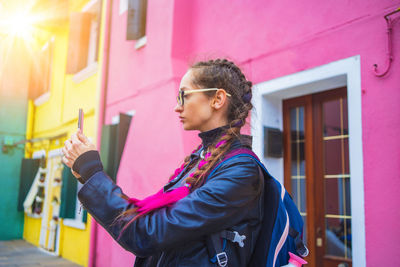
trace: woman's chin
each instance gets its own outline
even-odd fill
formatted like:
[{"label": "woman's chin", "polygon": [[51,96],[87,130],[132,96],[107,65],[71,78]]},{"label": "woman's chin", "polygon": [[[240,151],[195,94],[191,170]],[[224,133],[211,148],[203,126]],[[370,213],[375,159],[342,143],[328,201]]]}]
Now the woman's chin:
[{"label": "woman's chin", "polygon": [[183,123],[183,129],[187,131],[196,130],[198,129],[196,127],[192,127],[194,126],[186,123]]}]

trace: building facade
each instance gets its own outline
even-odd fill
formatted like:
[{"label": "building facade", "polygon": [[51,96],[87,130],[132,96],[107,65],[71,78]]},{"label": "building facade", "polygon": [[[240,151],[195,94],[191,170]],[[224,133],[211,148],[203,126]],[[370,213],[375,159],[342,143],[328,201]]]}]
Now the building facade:
[{"label": "building facade", "polygon": [[[400,1],[338,1],[331,3],[316,1],[297,3],[286,1],[194,1],[117,1],[107,1],[104,46],[108,52],[104,59],[101,85],[98,136],[102,131],[102,155],[109,154],[112,132],[111,128],[125,129],[114,158],[119,163],[109,171],[128,195],[140,198],[154,192],[164,184],[171,173],[185,156],[200,142],[196,133],[184,132],[173,109],[181,78],[192,62],[218,57],[227,57],[238,63],[249,78],[255,84],[253,98],[255,109],[252,114],[250,129],[253,136],[253,148],[274,176],[285,184],[298,205],[306,225],[305,239],[312,253],[307,258],[311,266],[336,266],[341,263],[356,266],[396,265],[400,263],[394,256],[399,247],[396,242],[399,234],[395,212],[397,203],[399,142],[395,137],[399,131],[399,112],[396,102],[400,97],[398,72],[400,63],[395,57],[386,75],[379,77],[388,66],[388,41],[386,15],[399,8]],[[131,266],[135,257],[123,250],[97,223],[92,230],[89,266]],[[400,25],[397,13],[390,15],[392,55],[400,55]],[[379,65],[374,72],[374,64]],[[153,162],[159,163],[155,169]]]},{"label": "building facade", "polygon": [[64,143],[78,127],[78,115],[79,109],[83,109],[84,117],[83,131],[90,138],[96,141],[98,90],[99,92],[101,61],[101,13],[103,1],[99,0],[76,0],[72,1],[37,1],[32,13],[41,14],[39,12],[52,13],[51,18],[44,22],[40,38],[36,40],[38,47],[34,52],[32,68],[33,77],[30,82],[30,91],[32,95],[27,113],[26,146],[26,160],[32,160],[39,159],[41,165],[37,168],[25,170],[33,176],[25,185],[29,185],[29,190],[24,197],[23,205],[25,213],[24,217],[23,238],[27,241],[52,254],[63,257],[83,266],[87,266],[88,262],[91,225],[91,220],[80,206],[77,196],[77,192],[81,186],[72,175],[69,169],[61,161]]}]

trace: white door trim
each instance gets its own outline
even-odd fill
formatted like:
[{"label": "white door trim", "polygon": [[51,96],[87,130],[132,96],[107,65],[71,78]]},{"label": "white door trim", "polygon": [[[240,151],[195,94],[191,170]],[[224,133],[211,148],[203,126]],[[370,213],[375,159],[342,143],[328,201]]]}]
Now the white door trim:
[{"label": "white door trim", "polygon": [[47,251],[53,255],[59,255],[59,248],[60,242],[59,229],[56,234],[57,238],[56,250],[53,252],[48,251],[46,245],[47,240],[48,242],[48,223],[47,223],[49,211],[51,205],[49,200],[50,196],[51,189],[53,185],[54,168],[53,164],[54,164],[51,160],[52,158],[57,157],[63,156],[62,149],[55,149],[48,152],[47,163],[47,169],[48,171],[46,177],[45,196],[43,206],[41,226],[40,234],[39,245],[42,249]]},{"label": "white door trim", "polygon": [[259,83],[254,86],[253,96],[253,102],[254,108],[251,119],[251,126],[253,138],[253,148],[255,152],[264,162],[271,172],[278,180],[283,181],[283,159],[264,158],[263,151],[263,127],[266,126],[283,129],[282,116],[282,100],[295,97],[319,92],[343,86],[347,86],[349,137],[349,153],[351,181],[351,191],[352,229],[352,254],[353,266],[366,266],[365,237],[364,177],[363,170],[362,127],[361,84],[360,61],[360,55],[340,60],[314,68],[264,82]]}]

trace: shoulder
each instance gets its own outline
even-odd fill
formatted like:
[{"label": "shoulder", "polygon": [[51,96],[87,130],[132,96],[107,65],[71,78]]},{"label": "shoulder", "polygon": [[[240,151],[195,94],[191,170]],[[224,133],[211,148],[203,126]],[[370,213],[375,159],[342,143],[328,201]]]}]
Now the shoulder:
[{"label": "shoulder", "polygon": [[223,158],[221,158],[219,162],[215,165],[214,169],[239,168],[246,169],[251,172],[258,172],[260,167],[258,163],[258,159],[252,150],[251,145],[252,137],[247,135],[242,135],[235,139],[228,151]]},{"label": "shoulder", "polygon": [[257,191],[261,184],[264,178],[263,173],[258,163],[254,158],[247,154],[238,154],[231,158],[223,159],[218,163],[216,165],[209,174],[205,183],[209,182],[213,183],[217,181],[225,181],[226,183],[233,184],[242,188],[243,189],[249,187]]},{"label": "shoulder", "polygon": [[246,153],[238,153],[223,159],[218,163],[216,165],[212,171],[211,176],[214,172],[216,174],[220,172],[233,172],[239,175],[244,173],[258,175],[259,173],[260,167],[256,159],[250,155]]}]

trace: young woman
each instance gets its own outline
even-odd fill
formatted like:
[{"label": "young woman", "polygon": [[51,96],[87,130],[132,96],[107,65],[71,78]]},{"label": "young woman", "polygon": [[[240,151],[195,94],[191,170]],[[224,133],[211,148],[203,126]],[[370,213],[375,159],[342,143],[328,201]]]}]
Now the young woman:
[{"label": "young woman", "polygon": [[240,131],[251,109],[252,83],[247,80],[239,68],[230,61],[217,59],[194,64],[182,78],[177,103],[175,109],[185,130],[198,130],[202,143],[192,154],[186,157],[182,166],[176,170],[165,187],[157,193],[142,200],[126,197],[117,185],[104,173],[99,154],[85,136],[79,131],[65,142],[63,162],[71,168],[75,176],[84,184],[78,195],[84,207],[119,243],[122,247],[136,255],[135,266],[217,266],[218,263],[210,261],[209,237],[224,230],[235,231],[242,236],[242,242],[228,241],[222,244],[229,266],[247,266],[253,252],[263,216],[263,201],[264,181],[262,173],[256,161],[249,157],[237,157],[225,163],[209,176],[210,170],[230,151],[240,148],[251,148],[250,137],[241,135]]}]

